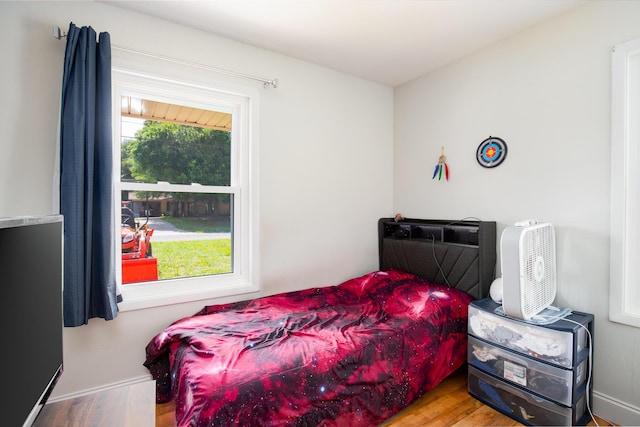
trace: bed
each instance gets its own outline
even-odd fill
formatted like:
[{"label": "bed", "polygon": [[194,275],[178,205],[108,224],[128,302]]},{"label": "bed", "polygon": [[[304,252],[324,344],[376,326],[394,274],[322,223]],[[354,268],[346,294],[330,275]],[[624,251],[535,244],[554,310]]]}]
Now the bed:
[{"label": "bed", "polygon": [[472,221],[448,221],[383,218],[378,221],[379,269],[336,285],[278,294],[241,302],[208,306],[193,315],[176,321],[152,338],[146,348],[145,363],[157,384],[157,403],[175,399],[177,426],[373,426],[381,423],[433,388],[466,362],[467,333],[467,308],[472,299],[486,296],[494,275],[496,255],[496,222]]}]

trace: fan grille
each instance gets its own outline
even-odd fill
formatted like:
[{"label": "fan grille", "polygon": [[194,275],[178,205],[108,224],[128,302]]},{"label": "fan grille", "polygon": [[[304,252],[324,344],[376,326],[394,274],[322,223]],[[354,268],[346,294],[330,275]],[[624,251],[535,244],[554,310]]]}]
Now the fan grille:
[{"label": "fan grille", "polygon": [[525,313],[537,313],[541,311],[553,302],[556,292],[555,238],[553,228],[543,226],[527,232],[523,235],[521,252],[522,256],[520,270],[522,274],[523,295],[522,307]]}]

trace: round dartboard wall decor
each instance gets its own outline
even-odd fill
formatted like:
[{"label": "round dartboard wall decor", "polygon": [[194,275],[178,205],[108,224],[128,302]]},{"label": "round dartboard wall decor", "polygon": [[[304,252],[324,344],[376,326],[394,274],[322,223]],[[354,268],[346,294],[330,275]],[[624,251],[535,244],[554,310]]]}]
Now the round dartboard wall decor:
[{"label": "round dartboard wall decor", "polygon": [[504,140],[500,138],[491,136],[484,140],[478,147],[476,154],[477,161],[482,166],[486,168],[492,168],[498,166],[505,160],[507,153],[507,146]]}]

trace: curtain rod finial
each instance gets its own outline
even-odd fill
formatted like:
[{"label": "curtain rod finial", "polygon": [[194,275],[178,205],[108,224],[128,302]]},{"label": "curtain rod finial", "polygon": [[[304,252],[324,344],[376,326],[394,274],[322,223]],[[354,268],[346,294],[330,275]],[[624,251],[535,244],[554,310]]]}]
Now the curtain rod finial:
[{"label": "curtain rod finial", "polygon": [[264,82],[264,88],[268,88],[270,86],[274,88],[277,88],[278,86],[278,79],[275,79],[271,80]]}]

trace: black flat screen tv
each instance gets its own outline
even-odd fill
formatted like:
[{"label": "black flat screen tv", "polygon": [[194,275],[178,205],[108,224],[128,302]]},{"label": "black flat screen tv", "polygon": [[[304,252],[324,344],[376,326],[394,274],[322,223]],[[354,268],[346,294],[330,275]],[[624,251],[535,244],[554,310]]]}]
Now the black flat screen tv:
[{"label": "black flat screen tv", "polygon": [[3,306],[0,310],[3,344],[1,360],[2,371],[1,382],[5,396],[2,400],[2,425],[13,426],[32,426],[63,370],[63,330],[62,307],[63,271],[63,219],[61,215],[46,215],[35,217],[0,218],[0,300]]}]

